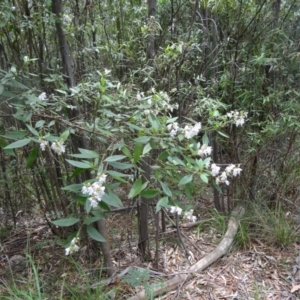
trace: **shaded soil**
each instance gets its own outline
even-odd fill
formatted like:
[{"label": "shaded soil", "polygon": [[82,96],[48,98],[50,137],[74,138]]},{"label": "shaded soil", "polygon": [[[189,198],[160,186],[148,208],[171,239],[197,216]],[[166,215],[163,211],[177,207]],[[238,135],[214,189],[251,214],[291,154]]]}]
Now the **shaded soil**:
[{"label": "shaded soil", "polygon": [[[178,289],[160,297],[160,299],[285,299],[300,299],[300,247],[294,244],[287,248],[272,247],[255,238],[244,250],[233,245],[231,252],[200,274],[195,275],[193,279],[183,283]],[[1,229],[0,268],[0,295],[8,292],[6,288],[14,282],[19,289],[28,288],[28,280],[34,282],[33,269],[27,254],[33,258],[35,266],[39,274],[41,289],[45,295],[52,295],[52,299],[56,299],[61,294],[63,281],[65,285],[63,292],[65,299],[77,299],[70,291],[73,287],[84,290],[89,286],[96,284],[105,277],[102,267],[101,256],[97,254],[98,249],[90,251],[86,245],[81,245],[80,251],[71,257],[66,257],[63,248],[52,234],[43,218],[33,218],[29,215],[20,217],[16,228],[5,232],[3,223]],[[155,270],[159,272],[157,276],[150,277],[150,281],[160,281],[169,279],[179,272],[183,272],[191,265],[213,250],[221,239],[225,228],[213,226],[211,215],[203,218],[203,222],[195,227],[180,230],[184,246],[180,243],[176,229],[171,225],[171,219],[166,233],[160,235],[158,257],[158,262],[156,258],[155,245],[151,246],[152,261],[142,263],[139,258],[137,250],[136,221],[134,214],[119,212],[110,214],[107,222],[115,265],[120,272],[130,266],[138,266],[144,269]],[[140,287],[133,287],[121,281],[117,281],[106,287],[106,291],[112,288],[120,289],[114,294],[116,299],[126,299]],[[154,234],[150,239],[154,240]]]}]

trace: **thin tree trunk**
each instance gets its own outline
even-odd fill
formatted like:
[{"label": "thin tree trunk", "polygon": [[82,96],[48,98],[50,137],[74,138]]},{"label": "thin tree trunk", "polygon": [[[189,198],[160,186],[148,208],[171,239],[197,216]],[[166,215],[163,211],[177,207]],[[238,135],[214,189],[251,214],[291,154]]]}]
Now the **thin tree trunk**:
[{"label": "thin tree trunk", "polygon": [[[142,198],[140,204],[138,208],[139,232],[139,241],[138,246],[142,261],[150,259],[149,238],[148,220],[149,218],[149,199]],[[148,38],[146,52],[148,65],[153,67],[153,61],[155,53],[154,46],[154,34],[150,34]],[[141,164],[141,168],[143,172],[142,178],[144,182],[146,181],[150,181],[151,174],[151,170],[150,166],[151,162],[151,156],[143,159]],[[156,15],[156,0],[148,0],[148,19],[150,23]],[[147,90],[151,87],[147,84],[144,89]]]},{"label": "thin tree trunk", "polygon": [[[62,59],[62,63],[64,72],[67,76],[67,83],[69,88],[73,87],[75,84],[74,74],[72,65],[72,61],[71,52],[67,41],[66,36],[63,30],[60,15],[61,17],[62,11],[62,0],[52,0],[52,11],[56,16],[56,27],[57,35],[59,43],[60,51]],[[114,270],[110,250],[110,246],[108,242],[107,236],[108,236],[105,223],[105,219],[100,219],[96,225],[100,233],[107,241],[100,243],[102,254],[103,252],[105,267],[106,265],[108,275],[111,276],[114,272]],[[86,147],[88,142],[83,138],[81,141],[77,141]],[[77,111],[80,115],[80,111],[79,107]]]}]

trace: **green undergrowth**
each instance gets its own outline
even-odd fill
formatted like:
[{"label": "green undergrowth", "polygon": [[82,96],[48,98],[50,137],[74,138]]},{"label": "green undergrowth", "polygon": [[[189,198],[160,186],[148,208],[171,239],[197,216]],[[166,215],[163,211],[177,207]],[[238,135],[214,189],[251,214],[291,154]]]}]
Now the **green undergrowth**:
[{"label": "green undergrowth", "polygon": [[280,207],[273,209],[270,208],[266,205],[255,202],[252,202],[247,204],[245,215],[240,222],[240,227],[235,240],[238,247],[247,248],[256,238],[267,245],[283,248],[285,248],[297,241],[297,236],[295,229],[293,218],[287,216],[284,209]]},{"label": "green undergrowth", "polygon": [[27,255],[27,264],[24,268],[22,275],[16,274],[13,267],[10,268],[11,275],[9,279],[2,279],[0,283],[0,299],[7,300],[45,300],[49,299],[70,300],[83,300],[96,299],[103,300],[110,299],[116,293],[118,289],[114,287],[105,291],[103,286],[99,285],[99,286],[92,287],[92,285],[101,280],[101,269],[94,269],[84,268],[76,261],[72,258],[64,257],[63,267],[59,266],[57,270],[52,270],[48,273],[46,273],[38,267],[34,261],[32,256]]}]

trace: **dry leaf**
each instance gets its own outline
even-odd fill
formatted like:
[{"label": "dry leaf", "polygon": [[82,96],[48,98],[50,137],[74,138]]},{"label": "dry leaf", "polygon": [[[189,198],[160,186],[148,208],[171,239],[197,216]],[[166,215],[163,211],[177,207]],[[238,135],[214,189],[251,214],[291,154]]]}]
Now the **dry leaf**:
[{"label": "dry leaf", "polygon": [[292,284],[291,294],[292,293],[293,293],[299,290],[300,290],[300,285],[294,285]]}]

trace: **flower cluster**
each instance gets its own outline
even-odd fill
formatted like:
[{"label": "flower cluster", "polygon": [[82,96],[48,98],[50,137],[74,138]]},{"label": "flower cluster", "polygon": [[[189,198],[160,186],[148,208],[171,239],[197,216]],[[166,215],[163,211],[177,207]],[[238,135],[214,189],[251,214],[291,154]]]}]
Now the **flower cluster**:
[{"label": "flower cluster", "polygon": [[190,139],[197,135],[199,132],[201,128],[201,123],[199,123],[201,122],[197,123],[193,126],[189,125],[186,125],[184,129],[183,129],[185,137],[188,139]]},{"label": "flower cluster", "polygon": [[185,212],[184,214],[184,218],[191,222],[194,222],[192,223],[196,222],[197,218],[197,217],[193,215],[193,211],[194,213],[193,209],[190,210]]},{"label": "flower cluster", "polygon": [[171,137],[174,138],[176,135],[179,129],[178,123],[176,122],[172,123],[171,123],[167,125],[167,128]]},{"label": "flower cluster", "polygon": [[45,92],[42,92],[38,97],[39,100],[44,101],[47,99],[47,96]]},{"label": "flower cluster", "polygon": [[77,237],[75,238],[73,238],[71,242],[69,247],[65,249],[65,255],[73,254],[73,253],[78,251],[79,250],[79,246],[76,244],[79,242],[79,238]]},{"label": "flower cluster", "polygon": [[[65,145],[63,143],[65,142],[61,140],[60,141],[54,142],[52,143],[51,148],[56,154],[60,155],[65,152]],[[41,148],[41,145],[40,146]]]},{"label": "flower cluster", "polygon": [[242,170],[238,165],[231,164],[226,167],[225,170],[220,173],[221,167],[217,166],[216,164],[212,164],[211,167],[211,175],[214,177],[216,177],[216,182],[217,184],[222,183],[226,183],[224,184],[229,185],[228,177],[231,176],[235,177],[239,175],[241,175],[240,174]]},{"label": "flower cluster", "polygon": [[176,206],[171,206],[170,209],[170,213],[175,214],[175,213],[179,215],[183,214],[182,213],[182,209],[180,207]]},{"label": "flower cluster", "polygon": [[[191,208],[191,210],[184,212],[183,217],[189,221],[192,222],[196,222],[197,218],[197,217],[193,215],[193,211]],[[180,215],[182,214],[182,209],[180,207],[176,206],[171,206],[170,209],[170,213]]]},{"label": "flower cluster", "polygon": [[84,185],[81,191],[84,194],[86,194],[90,196],[89,199],[91,206],[92,207],[94,208],[98,206],[98,204],[101,200],[105,193],[105,187],[102,185],[105,183],[107,175],[103,174],[99,174],[97,178],[99,178],[95,182],[91,184],[89,183]]},{"label": "flower cluster", "polygon": [[239,112],[235,110],[233,111],[231,111],[226,114],[226,115],[229,119],[233,119],[235,122],[237,127],[239,126],[243,126],[244,122],[245,124],[245,120],[247,117],[248,113],[243,111]]},{"label": "flower cluster", "polygon": [[207,144],[203,144],[200,149],[199,149],[197,154],[202,157],[205,156],[206,156],[210,155],[212,151],[212,147],[208,146]]},{"label": "flower cluster", "polygon": [[46,146],[48,145],[48,141],[46,140],[40,139],[40,149],[43,151],[45,151]]},{"label": "flower cluster", "polygon": [[176,103],[171,103],[170,104],[171,100],[169,96],[166,92],[159,91],[161,92],[156,92],[155,88],[151,88],[147,93],[147,95],[146,96],[144,92],[137,92],[136,97],[137,101],[142,101],[147,105],[143,112],[144,115],[148,115],[151,113],[154,115],[158,115],[161,113],[165,114],[166,113],[172,112],[180,106]]}]

